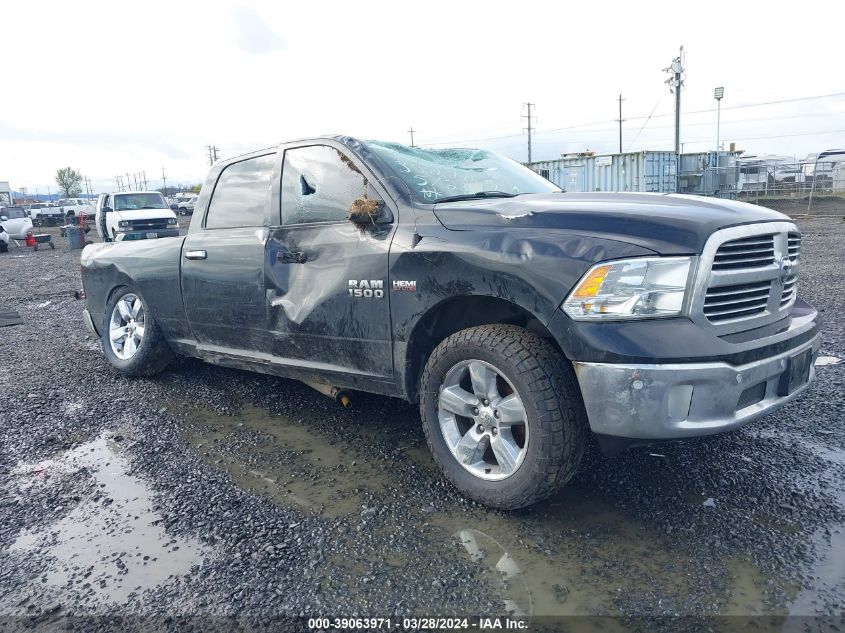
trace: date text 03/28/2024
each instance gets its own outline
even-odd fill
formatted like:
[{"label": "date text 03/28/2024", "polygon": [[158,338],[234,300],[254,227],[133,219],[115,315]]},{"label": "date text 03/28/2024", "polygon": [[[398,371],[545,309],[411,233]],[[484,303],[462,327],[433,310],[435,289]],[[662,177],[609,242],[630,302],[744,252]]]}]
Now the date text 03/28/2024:
[{"label": "date text 03/28/2024", "polygon": [[360,617],[348,618],[341,617],[337,618],[310,618],[307,623],[310,630],[390,630],[395,629],[416,631],[427,630],[526,630],[528,626],[528,620],[513,618],[489,617],[465,618],[423,617],[390,618],[374,617]]}]

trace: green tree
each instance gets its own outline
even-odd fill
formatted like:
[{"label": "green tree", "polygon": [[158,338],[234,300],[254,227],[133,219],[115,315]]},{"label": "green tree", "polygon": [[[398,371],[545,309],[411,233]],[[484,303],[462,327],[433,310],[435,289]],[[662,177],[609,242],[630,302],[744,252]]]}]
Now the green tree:
[{"label": "green tree", "polygon": [[64,198],[75,197],[81,195],[82,191],[81,183],[83,178],[80,172],[69,167],[58,169],[56,173],[56,182]]}]

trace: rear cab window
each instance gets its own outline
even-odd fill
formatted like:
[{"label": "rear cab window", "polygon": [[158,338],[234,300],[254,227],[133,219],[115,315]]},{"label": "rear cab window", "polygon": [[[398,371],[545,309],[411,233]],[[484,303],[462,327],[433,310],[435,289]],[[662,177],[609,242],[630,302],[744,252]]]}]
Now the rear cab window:
[{"label": "rear cab window", "polygon": [[209,203],[204,225],[206,229],[232,228],[268,225],[267,211],[271,190],[271,184],[276,154],[271,153],[235,162],[225,167],[219,175]]}]

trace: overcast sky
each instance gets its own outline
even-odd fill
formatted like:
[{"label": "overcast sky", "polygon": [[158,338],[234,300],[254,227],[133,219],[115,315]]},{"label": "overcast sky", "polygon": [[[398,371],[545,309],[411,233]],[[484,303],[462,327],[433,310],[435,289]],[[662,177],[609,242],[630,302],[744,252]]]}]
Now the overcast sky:
[{"label": "overcast sky", "polygon": [[[12,0],[3,4],[0,38],[0,85],[5,93],[0,111],[0,179],[33,192],[55,191],[55,169],[69,165],[90,176],[97,191],[113,188],[115,174],[145,170],[150,188],[161,186],[161,168],[165,166],[169,183],[201,182],[207,170],[205,145],[216,144],[224,157],[296,138],[326,133],[409,142],[408,128],[413,125],[417,144],[480,146],[525,160],[524,101],[536,103],[534,160],[556,158],[563,152],[590,149],[607,153],[618,149],[617,94],[623,94],[623,149],[671,149],[673,145],[673,101],[662,71],[685,45],[686,82],[682,112],[714,109],[713,88],[724,85],[721,138],[751,152],[797,156],[845,145],[845,58],[842,46],[845,2],[636,2],[381,2],[114,2]],[[715,111],[682,116],[682,139],[688,152],[715,148]],[[831,97],[752,107],[735,106],[835,94]]]}]

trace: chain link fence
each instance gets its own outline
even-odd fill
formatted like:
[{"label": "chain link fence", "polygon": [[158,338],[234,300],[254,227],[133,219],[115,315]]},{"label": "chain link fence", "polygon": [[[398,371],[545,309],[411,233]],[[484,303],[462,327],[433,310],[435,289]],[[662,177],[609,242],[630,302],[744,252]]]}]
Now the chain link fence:
[{"label": "chain link fence", "polygon": [[[845,162],[798,162],[794,163],[755,161],[737,161],[734,165],[717,167],[707,166],[700,174],[680,174],[680,192],[729,198],[760,205],[793,214],[845,214]],[[683,186],[690,182],[702,182],[710,184],[706,189],[695,191],[695,187]]]}]

